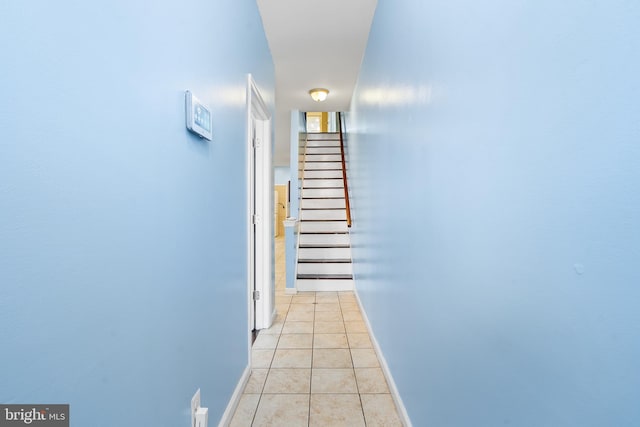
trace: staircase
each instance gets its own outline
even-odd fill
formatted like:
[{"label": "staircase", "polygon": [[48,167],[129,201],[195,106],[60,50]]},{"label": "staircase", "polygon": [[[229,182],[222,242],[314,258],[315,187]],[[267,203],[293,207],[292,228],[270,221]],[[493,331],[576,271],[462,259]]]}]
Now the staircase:
[{"label": "staircase", "polygon": [[296,287],[298,291],[345,291],[354,289],[352,266],[350,238],[348,229],[342,163],[340,133],[309,133],[301,156],[302,164],[302,179],[300,203],[300,217]]}]

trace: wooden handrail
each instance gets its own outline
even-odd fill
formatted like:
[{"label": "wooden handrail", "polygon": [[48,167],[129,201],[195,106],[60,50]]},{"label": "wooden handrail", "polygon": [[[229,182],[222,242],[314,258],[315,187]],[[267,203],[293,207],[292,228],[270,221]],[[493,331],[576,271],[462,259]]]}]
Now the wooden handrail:
[{"label": "wooden handrail", "polygon": [[342,169],[344,188],[345,198],[347,226],[350,228],[352,224],[350,205],[348,186],[346,169],[345,154],[343,137],[342,122],[342,113],[338,111],[338,123],[340,138],[341,157],[342,165]]}]

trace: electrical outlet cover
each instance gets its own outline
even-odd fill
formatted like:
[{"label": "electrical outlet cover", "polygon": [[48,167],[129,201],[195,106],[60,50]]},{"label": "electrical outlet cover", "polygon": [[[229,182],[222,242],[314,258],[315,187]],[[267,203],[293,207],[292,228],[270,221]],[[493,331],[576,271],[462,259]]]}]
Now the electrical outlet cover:
[{"label": "electrical outlet cover", "polygon": [[194,395],[191,400],[191,427],[196,427],[196,413],[198,409],[199,409],[201,404],[201,400],[200,389],[198,389]]}]

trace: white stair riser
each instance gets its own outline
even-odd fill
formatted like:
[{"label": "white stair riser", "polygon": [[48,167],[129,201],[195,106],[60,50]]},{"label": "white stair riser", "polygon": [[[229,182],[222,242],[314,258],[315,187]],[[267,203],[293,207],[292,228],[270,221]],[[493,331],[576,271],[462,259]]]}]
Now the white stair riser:
[{"label": "white stair riser", "polygon": [[303,181],[303,186],[307,188],[343,188],[343,179],[308,179]]},{"label": "white stair riser", "polygon": [[339,208],[346,209],[346,204],[344,199],[301,199],[301,209],[328,209]]},{"label": "white stair riser", "polygon": [[[340,156],[341,152],[339,147],[307,147],[305,151],[308,154],[336,154]],[[300,152],[304,152],[301,149]]]},{"label": "white stair riser", "polygon": [[347,232],[348,228],[345,220],[338,222],[334,221],[332,222],[301,222],[299,225],[299,231],[302,233],[310,233],[333,232]]},{"label": "white stair riser", "polygon": [[300,245],[312,245],[314,244],[323,245],[337,244],[336,245],[350,245],[350,238],[349,234],[300,234]]},{"label": "white stair riser", "polygon": [[335,132],[323,132],[321,133],[308,133],[307,135],[307,139],[308,141],[317,140],[337,140],[341,139],[339,133]]},{"label": "white stair riser", "polygon": [[298,253],[299,259],[320,259],[324,260],[341,259],[351,259],[351,252],[350,248],[299,248]]},{"label": "white stair riser", "polygon": [[337,154],[323,155],[309,155],[308,153],[305,160],[308,162],[316,162],[320,161],[327,162],[341,162],[341,155]]},{"label": "white stair riser", "polygon": [[302,189],[302,198],[344,198],[344,189]]},{"label": "white stair riser", "polygon": [[298,274],[315,274],[322,275],[333,274],[352,275],[353,273],[352,264],[348,263],[300,263],[297,270]]},{"label": "white stair riser", "polygon": [[329,291],[333,292],[338,291],[350,291],[354,290],[354,283],[352,279],[341,280],[321,279],[296,279],[296,289],[300,292],[325,291]]},{"label": "white stair riser", "polygon": [[339,169],[343,168],[341,162],[319,162],[317,163],[305,163],[304,167],[305,171],[312,170],[318,170],[335,169]]},{"label": "white stair riser", "polygon": [[340,141],[338,140],[316,140],[312,141],[308,141],[307,146],[307,148],[312,147],[340,147]]},{"label": "white stair riser", "polygon": [[304,178],[325,178],[329,179],[342,178],[343,175],[342,170],[318,170],[314,171],[304,171]]},{"label": "white stair riser", "polygon": [[346,210],[303,210],[300,212],[301,220],[346,220]]}]

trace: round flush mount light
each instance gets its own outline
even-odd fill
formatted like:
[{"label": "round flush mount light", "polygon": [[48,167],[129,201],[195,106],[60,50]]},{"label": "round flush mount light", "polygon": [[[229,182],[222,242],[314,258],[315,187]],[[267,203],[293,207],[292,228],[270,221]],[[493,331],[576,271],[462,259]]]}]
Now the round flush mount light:
[{"label": "round flush mount light", "polygon": [[329,90],[322,88],[314,88],[309,91],[309,93],[313,100],[317,102],[321,102],[325,100],[326,100],[327,96],[328,96]]}]

